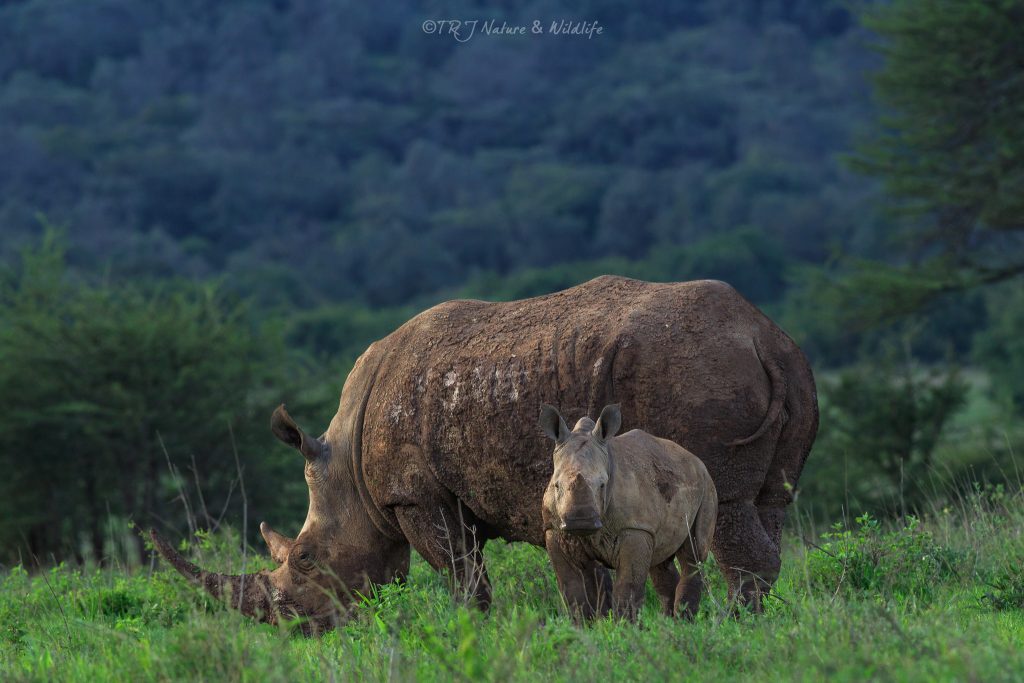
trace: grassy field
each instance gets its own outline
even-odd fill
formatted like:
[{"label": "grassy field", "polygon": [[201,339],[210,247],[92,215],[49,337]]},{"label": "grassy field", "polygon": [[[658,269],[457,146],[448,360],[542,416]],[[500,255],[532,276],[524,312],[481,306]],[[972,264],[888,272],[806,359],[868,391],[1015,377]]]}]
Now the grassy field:
[{"label": "grassy field", "polygon": [[[711,587],[695,624],[660,617],[651,593],[639,626],[605,620],[585,629],[575,628],[564,614],[544,552],[533,547],[495,543],[486,549],[497,600],[487,616],[454,604],[444,581],[417,558],[409,584],[388,586],[362,604],[348,626],[312,641],[281,628],[254,624],[198,593],[171,571],[55,568],[29,574],[18,566],[3,573],[0,595],[0,678],[6,681],[99,680],[531,680],[724,680],[1020,680],[1024,666],[1024,499],[994,489],[981,491],[923,521],[888,526],[865,517],[824,533],[790,532],[782,576],[764,616],[730,616],[720,575],[713,565],[705,567]],[[191,550],[213,569],[238,570],[243,560],[231,536],[206,539]]]}]

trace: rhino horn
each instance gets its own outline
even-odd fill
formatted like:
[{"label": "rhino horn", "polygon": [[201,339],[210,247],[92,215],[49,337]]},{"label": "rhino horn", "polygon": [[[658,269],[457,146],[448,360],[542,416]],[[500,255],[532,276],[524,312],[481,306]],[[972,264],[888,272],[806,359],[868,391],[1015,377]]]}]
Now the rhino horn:
[{"label": "rhino horn", "polygon": [[233,575],[210,572],[202,569],[186,559],[168,543],[154,530],[150,530],[150,536],[156,548],[164,559],[190,582],[203,588],[215,598],[230,600],[230,605],[246,615],[268,623],[277,623],[278,613],[274,606],[271,583],[267,572]]},{"label": "rhino horn", "polygon": [[260,527],[260,532],[268,547],[272,559],[279,564],[284,563],[296,540],[285,536],[277,532],[265,522],[261,522]]}]

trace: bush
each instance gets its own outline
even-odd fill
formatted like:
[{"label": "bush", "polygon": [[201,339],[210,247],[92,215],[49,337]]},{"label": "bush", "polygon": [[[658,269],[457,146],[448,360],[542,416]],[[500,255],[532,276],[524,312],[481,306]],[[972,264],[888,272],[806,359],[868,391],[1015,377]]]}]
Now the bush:
[{"label": "bush", "polygon": [[955,565],[961,557],[958,553],[938,543],[931,532],[921,529],[917,517],[908,517],[904,526],[884,532],[879,521],[865,513],[856,519],[857,529],[847,529],[840,522],[822,536],[824,542],[808,555],[808,576],[811,587],[832,593],[847,591],[880,594],[885,597],[898,599],[911,598],[927,602],[933,600],[938,581],[957,575]]},{"label": "bush", "polygon": [[991,574],[986,582],[989,588],[982,596],[982,602],[997,610],[1007,610],[1011,609],[1024,610],[1024,558],[1024,554],[1020,554],[1013,560]]},{"label": "bush", "polygon": [[1024,290],[1018,282],[1010,286],[998,288],[987,293],[988,310],[991,322],[990,326],[977,334],[975,338],[973,353],[975,360],[988,370],[998,393],[1018,412],[1024,412]]},{"label": "bush", "polygon": [[[250,509],[263,510],[279,504],[282,468],[293,461],[278,457],[254,459],[251,453],[267,442],[266,417],[282,396],[283,344],[250,321],[245,304],[223,298],[215,288],[188,284],[166,285],[155,292],[136,285],[72,282],[68,276],[61,241],[50,234],[38,248],[24,251],[18,270],[0,274],[0,469],[9,474],[0,481],[0,559],[37,556],[99,561],[114,556],[133,562],[142,558],[136,534],[124,534],[126,520],[134,519],[147,526],[156,517],[180,526],[214,523],[207,511],[238,511],[242,496],[228,497],[239,476],[234,453],[246,468]],[[176,497],[189,488],[196,505],[188,514]]]},{"label": "bush", "polygon": [[931,485],[935,483],[934,453],[947,424],[966,402],[967,386],[956,370],[922,367],[911,361],[891,359],[873,363],[865,362],[834,375],[819,376],[821,404],[821,428],[802,480],[802,491],[816,508],[814,513],[833,520],[843,514],[843,505],[875,514],[914,511],[927,504]]}]

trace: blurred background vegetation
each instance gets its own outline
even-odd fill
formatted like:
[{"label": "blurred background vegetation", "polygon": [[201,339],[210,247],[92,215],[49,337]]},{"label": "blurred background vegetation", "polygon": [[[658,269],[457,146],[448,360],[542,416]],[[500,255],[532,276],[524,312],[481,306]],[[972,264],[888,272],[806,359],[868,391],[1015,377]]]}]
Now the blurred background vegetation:
[{"label": "blurred background vegetation", "polygon": [[[1024,2],[1004,0],[897,0],[881,3],[828,0],[561,0],[368,4],[341,0],[89,0],[25,0],[0,4],[0,472],[0,562],[29,556],[92,560],[138,550],[128,522],[187,530],[246,520],[250,538],[260,518],[295,533],[307,504],[300,460],[270,439],[267,416],[281,400],[311,431],[326,427],[350,364],[366,346],[426,306],[452,297],[520,298],[557,290],[607,272],[654,280],[725,279],[774,318],[807,350],[817,369],[823,412],[821,434],[801,484],[797,513],[820,521],[857,513],[897,514],[942,506],[945,493],[978,479],[1020,484],[1014,453],[1024,447],[1024,249]],[[568,18],[601,22],[601,37],[477,35],[466,43],[422,32],[424,19],[523,22]]]}]

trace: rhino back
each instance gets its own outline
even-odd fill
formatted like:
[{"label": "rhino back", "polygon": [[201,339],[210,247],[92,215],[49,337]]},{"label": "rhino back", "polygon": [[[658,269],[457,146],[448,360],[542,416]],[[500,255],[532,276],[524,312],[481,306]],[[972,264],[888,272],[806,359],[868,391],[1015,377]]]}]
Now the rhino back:
[{"label": "rhino back", "polygon": [[756,496],[764,474],[746,477],[746,463],[735,462],[724,441],[753,433],[764,419],[772,390],[754,347],[754,337],[774,339],[773,324],[727,285],[711,281],[657,284],[606,276],[556,294],[508,303],[453,301],[429,309],[371,347],[372,363],[360,361],[363,366],[377,368],[362,426],[362,466],[368,491],[381,510],[408,503],[436,482],[474,512],[497,536],[542,544],[541,498],[552,471],[551,448],[535,426],[540,403],[559,405],[567,417],[595,414],[608,402],[621,403],[624,424],[673,440],[693,451],[728,483],[727,495]]}]

